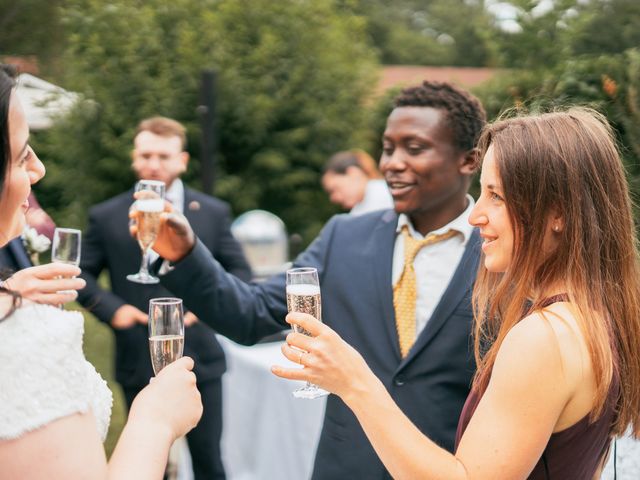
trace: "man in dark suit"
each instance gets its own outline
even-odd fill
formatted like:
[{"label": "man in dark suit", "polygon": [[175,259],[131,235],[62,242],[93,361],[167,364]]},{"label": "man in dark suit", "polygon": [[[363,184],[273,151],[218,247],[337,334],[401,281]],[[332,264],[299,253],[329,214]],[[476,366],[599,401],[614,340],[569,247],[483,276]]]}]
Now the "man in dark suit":
[{"label": "man in dark suit", "polygon": [[[141,252],[137,241],[129,235],[128,214],[133,198],[133,191],[128,191],[93,207],[89,214],[89,225],[83,239],[81,269],[88,286],[79,294],[79,301],[99,319],[112,327],[116,341],[116,380],[121,384],[128,407],[153,375],[148,346],[147,315],[149,300],[154,297],[175,296],[160,285],[145,285],[127,281],[125,276],[136,271],[141,261]],[[186,136],[184,127],[176,121],[162,117],[154,117],[141,122],[135,135],[132,166],[139,179],[164,181],[167,188],[166,197],[177,211],[182,212],[192,225],[205,248],[232,274],[245,281],[250,280],[251,272],[239,245],[230,233],[230,207],[220,200],[185,187],[179,177],[186,170],[189,157],[185,149]],[[196,480],[223,479],[224,471],[220,457],[220,439],[222,427],[221,377],[226,367],[223,351],[216,339],[213,330],[203,323],[191,312],[186,312],[184,354],[194,359],[196,376],[204,407],[204,413],[197,427],[187,435]],[[103,290],[96,281],[105,267],[109,272],[111,291]],[[207,323],[214,324],[213,318],[208,318]]]},{"label": "man in dark suit", "polygon": [[[466,92],[446,83],[424,82],[422,86],[406,89],[396,98],[395,107],[387,119],[380,165],[394,200],[394,209],[355,217],[335,216],[305,252],[296,259],[293,266],[317,267],[322,286],[322,319],[358,351],[387,388],[396,402],[417,427],[441,446],[452,452],[458,418],[469,389],[475,367],[470,336],[472,321],[471,293],[479,258],[479,234],[466,222],[474,201],[467,193],[477,163],[475,144],[486,117],[479,101]],[[247,345],[282,326],[287,312],[284,275],[275,276],[261,284],[248,285],[227,274],[193,235],[184,219],[176,215],[167,218],[155,247],[169,270],[161,279],[162,284],[183,296],[186,305],[201,316],[208,315],[217,331]],[[372,479],[390,478],[351,411],[335,396],[328,397],[323,427],[315,461],[313,478],[326,480],[347,478]],[[399,334],[401,316],[394,310],[394,289],[411,269],[415,272],[415,301],[413,305],[411,339]],[[433,232],[441,241],[426,245],[413,257],[410,246]]]}]

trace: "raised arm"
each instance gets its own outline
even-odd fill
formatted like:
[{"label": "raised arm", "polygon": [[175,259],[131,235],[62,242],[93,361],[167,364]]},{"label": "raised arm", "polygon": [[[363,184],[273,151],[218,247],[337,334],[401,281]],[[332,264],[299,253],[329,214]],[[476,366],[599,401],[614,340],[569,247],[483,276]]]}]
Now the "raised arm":
[{"label": "raised arm", "polygon": [[[315,338],[291,333],[282,351],[288,358],[305,366],[303,370],[274,367],[272,372],[281,377],[311,381],[340,396],[354,412],[379,456],[393,477],[400,479],[420,478],[458,480],[507,478],[511,479],[526,478],[537,462],[552,432],[568,427],[591,409],[566,408],[579,385],[585,385],[585,370],[577,367],[584,358],[585,352],[576,347],[578,335],[571,333],[559,335],[540,318],[522,322],[512,329],[501,347],[488,388],[466,430],[455,455],[450,454],[427,438],[403,413],[390,396],[384,386],[370,370],[360,355],[327,326],[306,315],[298,314],[286,317],[310,332]],[[558,352],[568,350],[571,361]],[[291,346],[310,352],[302,354]]]},{"label": "raised arm", "polygon": [[[239,343],[248,344],[254,343],[264,336],[280,331],[287,326],[284,319],[287,312],[285,290],[285,274],[276,275],[264,282],[253,284],[248,284],[227,273],[201,242],[196,240],[188,223],[183,216],[168,212],[154,248],[161,256],[174,262],[172,270],[161,277],[161,283],[178,296],[182,297],[187,308],[195,313],[201,319],[206,319],[215,330]],[[335,221],[330,221],[310,247],[297,258],[293,265],[300,266],[312,266],[317,268],[321,276],[335,225]]]}]

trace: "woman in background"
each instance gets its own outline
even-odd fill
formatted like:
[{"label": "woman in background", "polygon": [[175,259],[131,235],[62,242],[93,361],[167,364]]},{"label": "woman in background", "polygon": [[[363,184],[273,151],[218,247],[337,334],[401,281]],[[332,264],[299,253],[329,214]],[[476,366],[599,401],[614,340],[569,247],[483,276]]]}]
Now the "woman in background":
[{"label": "woman in background", "polygon": [[349,210],[352,215],[360,215],[371,211],[394,208],[393,201],[386,183],[371,156],[361,150],[350,150],[336,153],[328,161],[323,169],[322,184],[332,203],[339,205],[343,208]]},{"label": "woman in background", "polygon": [[587,109],[572,109],[566,112],[514,118],[489,125],[478,142],[482,161],[481,194],[469,219],[483,237],[481,268],[474,288],[476,377],[459,423],[456,453],[452,455],[428,439],[404,416],[383,385],[372,373],[360,355],[330,329],[306,314],[289,314],[288,321],[309,331],[312,337],[291,333],[283,347],[284,355],[306,367],[300,370],[273,367],[274,374],[287,378],[310,381],[338,395],[353,410],[376,451],[394,478],[455,479],[512,479],[579,480],[599,478],[613,437],[623,434],[628,426],[636,437],[640,434],[640,275],[631,205],[624,170],[609,126],[603,117]]}]

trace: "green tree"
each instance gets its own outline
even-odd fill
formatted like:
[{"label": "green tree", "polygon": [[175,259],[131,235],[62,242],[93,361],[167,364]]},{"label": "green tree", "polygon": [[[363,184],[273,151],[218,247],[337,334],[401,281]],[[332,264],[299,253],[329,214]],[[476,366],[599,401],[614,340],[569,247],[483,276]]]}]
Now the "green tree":
[{"label": "green tree", "polygon": [[528,111],[543,111],[575,105],[589,106],[603,113],[612,125],[618,139],[623,160],[626,166],[632,193],[635,198],[640,198],[640,49],[630,49],[625,52],[613,55],[586,56],[565,62],[545,71],[513,71],[503,75],[476,90],[488,111],[490,118],[497,116],[501,111],[511,108]]},{"label": "green tree", "polygon": [[0,0],[0,56],[5,55],[36,56],[40,62],[41,66],[47,69],[55,56],[59,54],[62,48],[64,40],[64,32],[60,22],[59,8],[64,0]]},{"label": "green tree", "polygon": [[569,38],[570,47],[573,55],[594,54],[615,54],[640,45],[640,3],[636,0],[591,0],[579,4],[580,11],[577,10]]},{"label": "green tree", "polygon": [[193,161],[189,179],[195,181],[199,171],[198,130],[196,111],[200,73],[203,68],[215,68],[219,73],[219,168],[216,194],[230,201],[236,212],[262,207],[282,217],[290,229],[311,237],[333,210],[319,186],[319,172],[326,158],[336,150],[352,147],[367,123],[363,105],[376,81],[374,53],[366,41],[365,23],[361,17],[337,13],[333,1],[208,0],[130,1],[69,0],[62,16],[70,35],[65,60],[64,86],[83,93],[87,101],[66,121],[37,139],[51,166],[41,189],[43,198],[71,223],[82,225],[87,206],[130,187],[133,179],[128,165],[133,129],[142,117],[158,114],[174,117],[188,126]]},{"label": "green tree", "polygon": [[491,39],[491,32],[494,28],[492,19],[486,10],[484,0],[398,0],[391,2],[380,0],[342,0],[341,6],[344,10],[367,18],[367,31],[372,43],[379,52],[382,64],[391,64],[483,66],[494,63],[494,55]]}]

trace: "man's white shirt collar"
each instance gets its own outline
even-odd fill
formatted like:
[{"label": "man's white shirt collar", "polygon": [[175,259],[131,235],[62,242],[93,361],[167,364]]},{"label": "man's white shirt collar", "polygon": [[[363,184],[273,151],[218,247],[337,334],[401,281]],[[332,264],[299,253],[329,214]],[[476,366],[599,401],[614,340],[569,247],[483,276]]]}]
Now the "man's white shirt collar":
[{"label": "man's white shirt collar", "polygon": [[[450,230],[455,230],[460,232],[464,238],[463,243],[467,242],[473,231],[473,226],[469,224],[468,220],[471,212],[475,204],[474,198],[467,194],[468,205],[461,215],[442,227],[429,233],[430,234],[442,234],[447,232]],[[408,226],[411,236],[415,238],[424,238],[423,235],[415,230],[409,218],[406,214],[403,213],[399,215],[396,231],[398,234],[406,224]]]},{"label": "man's white shirt collar", "polygon": [[185,212],[184,211],[184,199],[185,201],[184,192],[184,185],[180,178],[176,178],[172,183],[170,187],[166,190],[165,195],[166,200],[173,204],[174,209],[181,213]]}]

